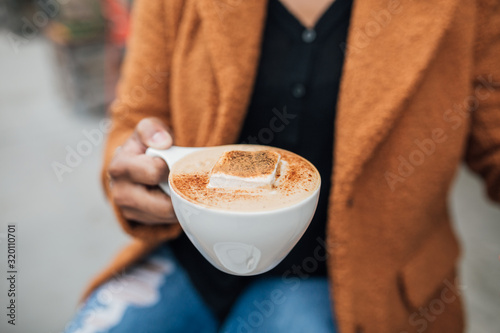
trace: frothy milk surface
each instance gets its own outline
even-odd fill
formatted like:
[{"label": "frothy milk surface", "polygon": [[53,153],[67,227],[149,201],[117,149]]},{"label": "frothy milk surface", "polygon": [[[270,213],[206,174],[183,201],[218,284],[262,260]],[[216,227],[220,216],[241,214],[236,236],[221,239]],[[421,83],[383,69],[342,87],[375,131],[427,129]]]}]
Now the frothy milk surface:
[{"label": "frothy milk surface", "polygon": [[[225,210],[249,212],[274,210],[293,205],[310,196],[320,185],[320,176],[315,167],[305,159],[293,153],[280,149],[272,147],[252,145],[230,145],[209,148],[195,152],[183,158],[174,164],[170,176],[170,183],[174,191],[186,200],[205,206]],[[274,182],[271,188],[232,187],[213,187],[209,186],[211,171],[224,153],[232,151],[268,151],[278,153],[280,158]]]}]

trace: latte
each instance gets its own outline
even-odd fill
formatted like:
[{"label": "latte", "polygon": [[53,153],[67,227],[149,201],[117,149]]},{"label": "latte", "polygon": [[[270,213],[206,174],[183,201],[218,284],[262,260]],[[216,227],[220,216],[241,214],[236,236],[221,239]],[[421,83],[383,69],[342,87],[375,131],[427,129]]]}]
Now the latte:
[{"label": "latte", "polygon": [[305,159],[293,153],[278,148],[255,145],[230,145],[204,149],[190,154],[175,163],[171,170],[169,178],[172,189],[182,197],[187,200],[202,206],[224,210],[247,212],[266,211],[274,210],[291,206],[302,201],[314,193],[319,187],[321,182],[319,173],[313,165]]}]

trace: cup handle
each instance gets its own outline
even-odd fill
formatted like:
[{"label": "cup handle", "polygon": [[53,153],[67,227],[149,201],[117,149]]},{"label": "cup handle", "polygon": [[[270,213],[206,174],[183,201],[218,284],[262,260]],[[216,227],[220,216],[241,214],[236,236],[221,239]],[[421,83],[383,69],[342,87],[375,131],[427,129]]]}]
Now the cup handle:
[{"label": "cup handle", "polygon": [[[200,150],[204,148],[187,147],[183,147],[173,146],[165,150],[161,150],[153,148],[148,148],[145,153],[146,155],[154,157],[159,157],[163,159],[166,163],[169,169],[170,170],[175,163],[182,158],[187,155],[195,151]],[[160,188],[169,196],[171,196],[171,190],[168,181],[159,184]]]}]

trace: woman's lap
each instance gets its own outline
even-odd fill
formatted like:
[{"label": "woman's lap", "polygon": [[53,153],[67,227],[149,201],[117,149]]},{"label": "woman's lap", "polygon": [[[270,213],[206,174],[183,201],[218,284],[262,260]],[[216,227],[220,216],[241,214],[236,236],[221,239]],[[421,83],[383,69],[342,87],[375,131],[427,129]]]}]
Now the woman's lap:
[{"label": "woman's lap", "polygon": [[290,333],[301,332],[330,333],[335,332],[329,296],[327,278],[313,277],[302,280],[296,279],[293,284],[278,277],[259,280],[253,283],[239,298],[226,320],[221,331],[225,333],[272,332],[285,332]]},{"label": "woman's lap", "polygon": [[220,331],[226,333],[271,332],[335,332],[331,312],[328,289],[326,278],[315,278],[287,280],[278,277],[257,280],[246,289],[239,298],[220,329],[220,325],[191,283],[185,271],[180,267],[168,247],[162,247],[143,262],[111,281],[104,284],[91,294],[66,329],[66,333],[112,333],[119,332],[123,333],[190,332],[208,333]]},{"label": "woman's lap", "polygon": [[146,333],[183,332],[209,333],[216,332],[218,324],[216,320],[191,284],[187,275],[177,263],[170,250],[166,247],[162,247],[140,264],[121,275],[114,280],[104,284],[91,294],[68,327],[65,332],[70,333],[116,333]]}]

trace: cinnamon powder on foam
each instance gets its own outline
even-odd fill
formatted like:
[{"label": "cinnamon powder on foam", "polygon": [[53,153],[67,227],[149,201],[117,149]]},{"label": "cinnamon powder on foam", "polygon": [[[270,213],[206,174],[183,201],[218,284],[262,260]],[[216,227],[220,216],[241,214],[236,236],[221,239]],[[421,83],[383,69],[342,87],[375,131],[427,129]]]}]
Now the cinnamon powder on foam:
[{"label": "cinnamon powder on foam", "polygon": [[[210,170],[204,170],[199,172],[185,173],[177,173],[173,175],[171,181],[177,193],[181,193],[182,196],[193,202],[215,207],[222,206],[226,203],[243,200],[249,200],[254,201],[269,194],[269,190],[263,189],[235,189],[209,188]],[[281,158],[287,165],[286,172],[281,176],[279,166],[276,177],[278,179],[272,189],[280,192],[282,196],[287,197],[294,195],[301,191],[309,192],[317,188],[310,183],[313,182],[314,178],[313,170],[307,161],[296,155],[280,150]],[[251,173],[251,168],[245,172],[245,174]],[[269,165],[273,162],[269,160]],[[240,170],[244,171],[244,168]]]},{"label": "cinnamon powder on foam", "polygon": [[263,176],[272,174],[279,160],[280,156],[278,153],[267,150],[255,151],[244,151],[232,150],[224,153],[221,159],[217,162],[212,171],[214,173],[219,173],[247,178]]}]

